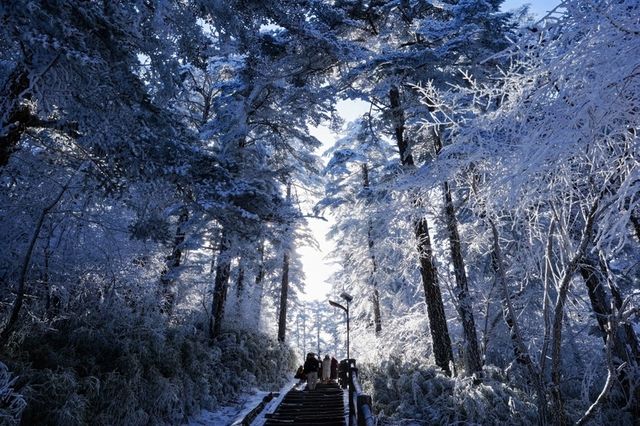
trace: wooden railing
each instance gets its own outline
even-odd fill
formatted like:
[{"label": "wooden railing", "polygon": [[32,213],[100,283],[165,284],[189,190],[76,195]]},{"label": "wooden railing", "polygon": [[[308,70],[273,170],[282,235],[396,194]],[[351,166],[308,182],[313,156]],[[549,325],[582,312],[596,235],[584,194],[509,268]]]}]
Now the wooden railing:
[{"label": "wooden railing", "polygon": [[364,394],[358,379],[358,370],[355,359],[350,359],[341,361],[344,367],[345,361],[346,361],[348,386],[349,390],[349,426],[374,426],[374,419],[372,407],[372,401],[371,396]]}]

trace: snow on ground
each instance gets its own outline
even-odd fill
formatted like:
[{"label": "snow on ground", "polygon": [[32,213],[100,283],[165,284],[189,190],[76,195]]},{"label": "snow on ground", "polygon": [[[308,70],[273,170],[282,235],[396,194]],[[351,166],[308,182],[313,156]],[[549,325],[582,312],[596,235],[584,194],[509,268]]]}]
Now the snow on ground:
[{"label": "snow on ground", "polygon": [[[262,401],[264,397],[271,392],[253,389],[251,391],[240,395],[233,404],[220,406],[216,411],[203,410],[196,416],[188,421],[184,426],[209,426],[232,425],[236,423],[240,424],[241,420]],[[252,424],[253,425],[260,425],[264,423],[264,412],[272,412],[289,390],[298,383],[298,379],[292,379],[279,391],[281,395],[269,402]]]},{"label": "snow on ground", "polygon": [[232,405],[227,405],[219,407],[215,412],[204,410],[195,417],[189,421],[188,426],[216,425],[231,425],[237,420],[242,419],[244,413],[249,411],[254,407],[259,404],[262,400],[269,392],[254,390],[253,393],[243,394],[239,396],[236,404]]},{"label": "snow on ground", "polygon": [[293,379],[283,387],[280,391],[280,395],[276,398],[269,402],[258,416],[254,420],[251,424],[251,426],[263,426],[266,420],[265,414],[274,412],[285,396],[292,388],[296,387],[300,390],[306,386],[306,382],[298,381],[298,379]]}]

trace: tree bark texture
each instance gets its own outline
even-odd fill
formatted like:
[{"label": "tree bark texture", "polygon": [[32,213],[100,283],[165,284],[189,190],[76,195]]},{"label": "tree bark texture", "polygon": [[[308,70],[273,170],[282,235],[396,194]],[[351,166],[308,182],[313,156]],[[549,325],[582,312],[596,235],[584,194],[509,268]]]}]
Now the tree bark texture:
[{"label": "tree bark texture", "polygon": [[[448,375],[452,374],[450,366],[453,362],[453,352],[436,268],[433,262],[433,253],[430,239],[427,219],[423,217],[414,221],[414,232],[416,237],[421,277],[423,284],[435,360],[437,365]],[[394,86],[390,90],[389,96],[396,140],[402,164],[407,167],[414,167],[415,165],[406,140],[404,136],[404,114],[400,101],[400,93],[398,87]]]},{"label": "tree bark texture", "polygon": [[[290,248],[288,239],[290,238],[290,226],[287,224],[284,234],[284,243],[281,285],[279,308],[278,327],[278,342],[284,342],[286,338],[287,314],[289,283],[289,264]],[[288,182],[286,195],[287,203],[291,204],[291,184]]]},{"label": "tree bark texture", "polygon": [[278,342],[284,342],[286,337],[287,309],[289,282],[289,253],[287,249],[283,256],[281,285],[279,309],[278,328]]},{"label": "tree bark texture", "polygon": [[231,260],[228,255],[230,244],[226,235],[226,231],[223,230],[220,243],[220,251],[217,260],[211,316],[209,329],[211,339],[217,338],[220,335],[228,288],[230,274]]},{"label": "tree bark texture", "polygon": [[631,221],[635,234],[635,235],[638,240],[639,243],[640,241],[640,218],[638,217],[632,212],[631,217]]},{"label": "tree bark texture", "polygon": [[175,301],[175,279],[173,275],[174,271],[180,267],[182,258],[182,245],[185,240],[185,225],[189,218],[189,214],[187,208],[182,208],[179,215],[178,221],[171,254],[167,257],[165,267],[162,272],[160,280],[161,284],[161,312],[169,316],[172,314]]},{"label": "tree bark texture", "polygon": [[[458,229],[458,224],[450,188],[449,183],[445,180],[442,185],[445,218],[447,229],[450,249],[456,284],[456,296],[458,300],[458,310],[461,320],[463,328],[464,346],[464,361],[465,369],[468,374],[473,374],[482,370],[482,362],[473,312],[473,304],[469,290],[468,281],[464,261],[462,254],[462,247]],[[442,149],[442,142],[439,134],[433,131],[432,136],[436,154],[440,153]]]},{"label": "tree bark texture", "polygon": [[[377,335],[381,332],[382,328],[381,312],[380,308],[379,295],[376,276],[377,270],[377,263],[375,255],[375,242],[373,238],[373,224],[370,217],[368,217],[367,226],[368,250],[371,263],[371,271],[369,280],[372,288],[372,294],[371,298],[374,317],[375,331]],[[369,177],[368,166],[366,163],[362,165],[363,179],[363,185],[367,199],[367,207],[369,204],[369,196],[370,184]]]},{"label": "tree bark texture", "polygon": [[254,293],[255,295],[254,300],[256,301],[255,314],[255,322],[257,328],[259,325],[260,319],[262,312],[262,300],[264,292],[264,288],[263,283],[265,271],[264,273],[264,257],[265,243],[263,239],[259,244],[258,249],[258,256],[259,254],[257,269],[255,278],[254,282],[255,286]]},{"label": "tree bark texture", "polygon": [[525,365],[527,369],[535,388],[539,411],[538,420],[539,425],[546,424],[547,418],[547,399],[544,381],[539,367],[535,365],[529,353],[517,321],[517,317],[511,299],[506,273],[504,267],[504,261],[499,242],[499,235],[497,227],[492,219],[488,219],[492,231],[493,241],[493,247],[492,254],[494,270],[496,271],[498,281],[503,292],[503,315],[509,329],[514,348],[518,361]]},{"label": "tree bark texture", "polygon": [[462,323],[465,344],[464,353],[464,357],[465,369],[469,375],[482,370],[482,362],[480,354],[473,311],[473,303],[469,292],[468,283],[462,252],[462,248],[450,189],[448,184],[445,180],[443,187],[445,214],[456,283],[456,293],[458,300],[458,308]]},{"label": "tree bark texture", "polygon": [[[630,323],[615,321],[610,320],[615,314],[612,307],[619,311],[622,305],[622,300],[615,284],[609,276],[608,269],[603,255],[598,260],[592,255],[587,255],[578,269],[586,284],[591,304],[609,356],[609,361],[614,367],[616,382],[620,384],[625,395],[637,401],[640,401],[640,389],[635,388],[632,377],[628,375],[629,369],[636,368],[640,363],[640,346],[635,332]],[[635,415],[640,415],[640,407],[633,403]],[[626,405],[628,401],[618,401],[622,407]],[[606,288],[611,290],[611,299],[606,292]]]},{"label": "tree bark texture", "polygon": [[560,388],[562,356],[561,351],[564,308],[566,301],[572,278],[578,267],[585,255],[593,233],[594,223],[599,203],[598,198],[591,207],[587,216],[578,247],[565,269],[558,289],[558,293],[554,311],[551,338],[551,365],[552,393],[554,405],[554,422],[558,424],[564,424],[566,420]]},{"label": "tree bark texture", "polygon": [[240,299],[241,298],[244,291],[244,285],[245,275],[243,259],[241,256],[238,262],[238,273],[236,279],[236,294],[238,298],[238,303]]}]

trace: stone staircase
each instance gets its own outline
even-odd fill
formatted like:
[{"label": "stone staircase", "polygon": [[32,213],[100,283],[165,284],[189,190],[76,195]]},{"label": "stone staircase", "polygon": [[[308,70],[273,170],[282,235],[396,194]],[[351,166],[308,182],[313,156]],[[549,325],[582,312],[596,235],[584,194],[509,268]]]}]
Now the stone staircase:
[{"label": "stone staircase", "polygon": [[274,413],[266,415],[266,419],[265,426],[288,425],[346,425],[345,421],[346,417],[343,395],[343,391],[336,383],[324,384],[318,383],[314,391],[292,389],[284,398]]}]

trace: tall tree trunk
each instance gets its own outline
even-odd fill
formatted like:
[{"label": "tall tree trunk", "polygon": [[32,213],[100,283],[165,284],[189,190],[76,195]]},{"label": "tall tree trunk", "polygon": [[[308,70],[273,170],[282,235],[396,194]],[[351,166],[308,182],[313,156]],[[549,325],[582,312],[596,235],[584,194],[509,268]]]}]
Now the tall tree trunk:
[{"label": "tall tree trunk", "polygon": [[[447,227],[449,243],[456,283],[456,294],[458,301],[458,310],[460,315],[463,328],[464,344],[464,359],[465,369],[468,374],[473,374],[482,370],[482,362],[480,354],[475,323],[473,312],[473,303],[469,292],[468,281],[464,261],[462,254],[462,248],[458,228],[458,223],[452,198],[450,187],[448,182],[444,181],[442,185],[445,217]],[[434,147],[436,155],[440,154],[443,145],[440,135],[432,130],[431,135],[433,139]]]},{"label": "tall tree trunk", "polygon": [[255,278],[254,282],[255,288],[253,293],[257,295],[253,297],[256,304],[254,313],[256,328],[259,328],[262,311],[262,300],[264,292],[264,287],[263,283],[264,277],[264,259],[265,243],[264,238],[260,243],[258,247],[258,264]]},{"label": "tall tree trunk", "polygon": [[175,279],[174,274],[176,269],[180,267],[182,258],[182,245],[185,239],[185,225],[189,218],[189,214],[187,208],[183,207],[180,212],[179,216],[171,254],[166,259],[165,267],[162,272],[160,280],[161,286],[161,313],[171,316],[175,301]]},{"label": "tall tree trunk", "polygon": [[[518,363],[526,364],[528,355],[527,351],[522,352],[522,346],[526,350],[526,346],[519,344],[519,337],[516,329],[518,328],[516,323],[517,319],[511,315],[511,310],[508,303],[512,304],[511,300],[506,299],[506,295],[504,291],[504,287],[506,283],[506,272],[504,272],[504,261],[502,258],[502,254],[499,250],[499,243],[495,240],[499,238],[497,230],[492,229],[494,241],[493,242],[493,249],[491,253],[491,267],[496,277],[496,281],[503,293],[501,300],[502,307],[501,314],[498,314],[497,319],[501,316],[507,327],[513,348],[515,359]],[[491,221],[492,228],[496,226]]]},{"label": "tall tree trunk", "polygon": [[552,319],[550,314],[551,300],[550,292],[551,288],[551,277],[555,272],[553,260],[553,243],[556,221],[552,218],[548,229],[546,246],[544,260],[544,282],[543,303],[542,312],[544,329],[542,347],[540,353],[539,363],[540,367],[540,374],[543,378],[546,374],[547,356],[548,349],[551,341],[551,323]]},{"label": "tall tree trunk", "polygon": [[559,286],[557,298],[554,310],[551,338],[551,346],[552,350],[551,357],[551,367],[552,391],[554,406],[554,421],[558,424],[564,424],[566,420],[563,405],[562,395],[560,390],[562,357],[561,350],[564,309],[572,277],[583,259],[592,236],[593,232],[594,223],[599,203],[599,197],[591,207],[587,216],[578,247],[565,269]]},{"label": "tall tree trunk", "polygon": [[534,384],[538,403],[539,416],[538,419],[539,424],[546,424],[547,420],[547,400],[544,382],[544,379],[538,367],[534,363],[530,356],[519,326],[509,291],[506,272],[504,268],[504,261],[499,242],[499,235],[497,227],[492,219],[488,219],[492,231],[493,241],[493,246],[492,255],[494,262],[494,267],[497,274],[497,279],[503,292],[503,300],[504,306],[503,311],[519,361],[525,365]]},{"label": "tall tree trunk", "polygon": [[631,212],[631,217],[630,217],[636,237],[640,243],[640,218],[637,217],[634,213],[635,212]]},{"label": "tall tree trunk", "polygon": [[[284,233],[282,273],[278,324],[278,342],[284,342],[286,337],[287,313],[289,282],[289,268],[290,244],[289,240],[290,236],[290,227],[288,224]],[[288,182],[286,196],[288,205],[291,203],[291,184]]]},{"label": "tall tree trunk", "polygon": [[600,329],[604,343],[606,343],[607,337],[607,327],[608,317],[611,313],[610,302],[605,292],[605,288],[598,274],[600,273],[597,262],[588,254],[582,261],[578,268],[580,275],[582,276],[587,287],[589,299],[598,324],[598,328]]},{"label": "tall tree trunk", "polygon": [[238,274],[236,278],[236,295],[239,301],[244,291],[244,285],[245,273],[244,268],[243,259],[241,256],[238,262]]},{"label": "tall tree trunk", "polygon": [[[421,278],[423,284],[435,360],[437,365],[448,375],[452,374],[450,366],[453,362],[453,352],[440,288],[436,268],[433,262],[433,253],[430,240],[428,224],[426,218],[422,217],[414,221],[414,230],[417,242],[417,249],[419,258]],[[389,96],[394,128],[394,132],[402,164],[407,167],[416,167],[404,136],[405,124],[404,113],[400,101],[400,93],[398,87],[394,86],[390,89]],[[416,198],[415,203],[421,204]]]},{"label": "tall tree trunk", "polygon": [[[634,386],[628,373],[630,369],[637,368],[640,362],[640,346],[635,332],[630,324],[611,321],[613,315],[612,306],[618,311],[622,305],[622,299],[616,286],[609,274],[609,269],[603,254],[599,260],[588,254],[579,267],[579,271],[583,278],[586,285],[593,310],[607,350],[611,357],[610,361],[617,372],[617,382],[621,385],[625,395],[637,402],[631,405],[634,414],[640,415],[640,408],[637,403],[640,399],[640,389]],[[613,302],[606,293],[605,288],[610,288]],[[627,401],[619,401],[622,406],[627,405]],[[609,329],[615,323],[615,330]]]},{"label": "tall tree trunk", "polygon": [[245,311],[244,307],[243,298],[245,297],[244,293],[245,281],[245,267],[244,262],[245,260],[241,255],[238,260],[237,271],[235,286],[236,295],[235,310],[237,319],[241,327],[245,327]]},{"label": "tall tree trunk", "polygon": [[212,309],[209,327],[210,338],[215,339],[220,335],[224,313],[230,273],[231,260],[228,255],[230,248],[230,241],[228,240],[227,231],[223,230],[220,241],[220,251],[217,260],[214,289],[212,305]]},{"label": "tall tree trunk", "polygon": [[289,252],[285,249],[283,256],[281,286],[279,310],[278,327],[278,342],[284,342],[286,337],[287,309],[289,281]]},{"label": "tall tree trunk", "polygon": [[[371,299],[374,316],[375,332],[378,336],[382,329],[381,313],[380,309],[379,294],[377,286],[377,280],[376,276],[377,270],[377,264],[374,247],[375,244],[373,236],[373,224],[370,216],[368,216],[367,225],[367,232],[369,256],[371,261],[371,271],[369,279],[372,287],[372,292]],[[363,184],[364,190],[368,193],[365,195],[367,198],[367,206],[369,205],[370,195],[370,185],[368,167],[366,163],[362,165],[363,179]]]},{"label": "tall tree trunk", "polygon": [[470,374],[482,371],[482,362],[479,349],[475,323],[473,312],[473,303],[470,296],[460,240],[453,202],[448,182],[444,181],[443,188],[445,213],[455,277],[456,281],[456,293],[458,300],[458,308],[461,318],[465,343],[464,357],[465,363],[465,370]]}]

